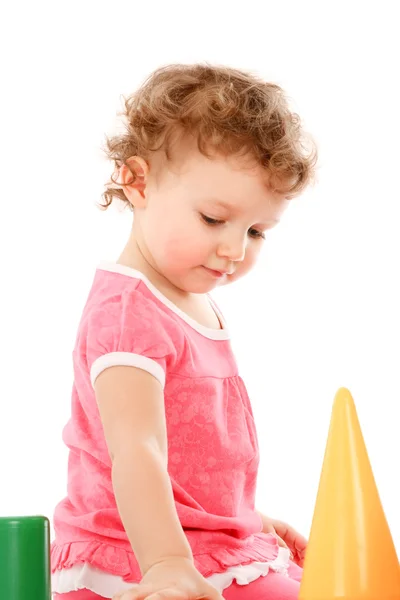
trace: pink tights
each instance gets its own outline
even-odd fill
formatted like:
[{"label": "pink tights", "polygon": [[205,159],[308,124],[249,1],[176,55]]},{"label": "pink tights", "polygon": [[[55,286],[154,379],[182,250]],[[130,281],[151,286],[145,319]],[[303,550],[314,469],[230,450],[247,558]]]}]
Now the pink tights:
[{"label": "pink tights", "polygon": [[[225,600],[297,600],[301,581],[302,569],[292,563],[289,569],[289,578],[283,575],[270,571],[267,576],[259,578],[250,584],[242,586],[235,582],[222,593]],[[108,600],[88,590],[81,590],[64,594],[54,594],[54,600]]]}]

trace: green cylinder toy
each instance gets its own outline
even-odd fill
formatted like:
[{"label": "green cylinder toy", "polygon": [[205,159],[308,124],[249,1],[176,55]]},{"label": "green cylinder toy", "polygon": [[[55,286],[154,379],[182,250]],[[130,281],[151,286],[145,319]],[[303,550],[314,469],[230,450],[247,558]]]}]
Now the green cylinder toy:
[{"label": "green cylinder toy", "polygon": [[48,518],[41,516],[25,516],[23,517],[0,517],[0,598],[7,600],[51,600],[50,549],[50,524]]}]

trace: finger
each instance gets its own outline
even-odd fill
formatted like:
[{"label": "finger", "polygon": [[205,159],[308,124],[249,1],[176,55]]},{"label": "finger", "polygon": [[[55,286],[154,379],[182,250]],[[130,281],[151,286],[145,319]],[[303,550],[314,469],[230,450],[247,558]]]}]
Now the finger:
[{"label": "finger", "polygon": [[298,552],[298,562],[297,564],[302,567],[304,566],[306,551],[304,548],[302,551]]},{"label": "finger", "polygon": [[[196,600],[224,600],[223,596],[219,593],[217,589],[212,586],[208,589],[210,590],[200,597],[196,597]],[[186,596],[185,599],[186,600]]]},{"label": "finger", "polygon": [[272,534],[277,540],[279,546],[287,548],[287,546],[284,540],[280,537],[275,529],[272,525],[270,525],[264,529],[264,533],[268,534]]},{"label": "finger", "polygon": [[289,549],[288,545],[285,542],[280,536],[277,536],[278,545],[281,547]]},{"label": "finger", "polygon": [[304,566],[306,550],[304,549],[300,551],[295,550],[294,552],[295,556],[294,561],[298,566],[302,567]]},{"label": "finger", "polygon": [[297,536],[294,542],[294,546],[296,550],[300,553],[305,553],[305,551],[307,547],[308,542],[306,538],[300,534],[297,534]]},{"label": "finger", "polygon": [[276,535],[276,532],[274,526],[271,524],[265,524],[263,530],[264,533],[268,534],[272,534]]},{"label": "finger", "polygon": [[280,547],[288,548],[288,547],[284,540],[278,534],[276,530],[272,524],[271,524],[264,529],[264,533],[271,534],[275,536]]},{"label": "finger", "polygon": [[301,535],[292,527],[286,523],[282,521],[274,521],[274,526],[277,533],[286,543],[291,550],[296,551],[294,552],[304,550],[307,545],[307,540]]},{"label": "finger", "polygon": [[293,542],[295,538],[295,530],[292,528],[286,523],[282,521],[276,520],[274,520],[274,526],[278,536],[283,539],[284,539],[286,543],[290,545],[291,540]]},{"label": "finger", "polygon": [[124,592],[119,593],[113,596],[112,600],[145,600],[148,596],[153,590],[149,585],[137,585],[137,587]]},{"label": "finger", "polygon": [[163,590],[150,595],[145,597],[146,600],[187,600],[188,596],[187,594],[181,591],[171,588],[167,588]]},{"label": "finger", "polygon": [[[170,588],[169,588],[145,597],[145,600],[187,600],[187,593]],[[224,600],[224,599],[215,588],[210,588],[210,590],[205,593],[207,594],[197,598],[197,600]]]},{"label": "finger", "polygon": [[210,600],[224,600],[223,596],[216,590],[213,589],[211,594],[211,591],[210,594]]},{"label": "finger", "polygon": [[165,591],[155,593],[150,595],[151,596],[146,596],[146,600],[170,600],[173,598],[177,600],[181,600],[182,596],[178,595],[178,592],[175,592],[175,594],[173,597],[170,593],[169,595],[167,590],[163,590]]}]

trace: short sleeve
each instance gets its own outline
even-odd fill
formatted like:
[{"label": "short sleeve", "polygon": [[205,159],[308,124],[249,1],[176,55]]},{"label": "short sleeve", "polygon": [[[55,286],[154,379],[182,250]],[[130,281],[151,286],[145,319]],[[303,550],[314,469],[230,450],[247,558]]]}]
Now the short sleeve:
[{"label": "short sleeve", "polygon": [[145,370],[154,376],[164,388],[167,369],[176,361],[176,345],[173,341],[174,333],[174,321],[151,300],[143,295],[138,289],[128,291],[104,301],[90,311],[87,321],[86,340],[86,355],[92,386],[102,371],[113,366],[131,366]]}]

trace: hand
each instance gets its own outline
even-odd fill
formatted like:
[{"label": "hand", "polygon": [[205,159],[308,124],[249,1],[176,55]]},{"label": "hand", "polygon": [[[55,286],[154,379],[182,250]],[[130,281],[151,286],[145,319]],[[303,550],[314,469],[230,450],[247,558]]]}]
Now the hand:
[{"label": "hand", "polygon": [[139,585],[130,590],[114,596],[112,600],[223,600],[222,597],[214,587],[210,585],[202,575],[196,569],[193,564],[189,559],[177,557],[165,560],[152,566],[145,574]]},{"label": "hand", "polygon": [[307,544],[307,540],[292,527],[283,521],[272,519],[261,514],[263,523],[263,533],[271,533],[277,536],[278,540],[278,544],[282,547],[286,547],[290,550],[292,559],[298,566],[303,567],[304,563],[305,555]]}]

